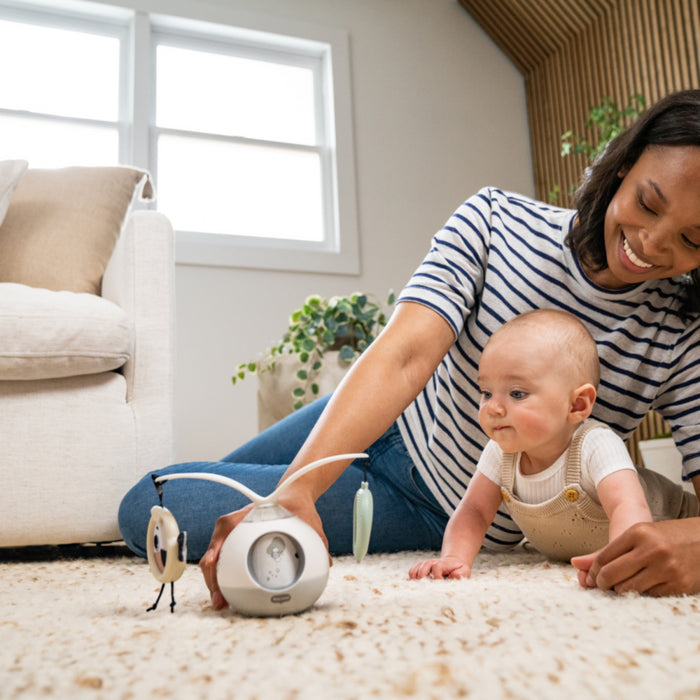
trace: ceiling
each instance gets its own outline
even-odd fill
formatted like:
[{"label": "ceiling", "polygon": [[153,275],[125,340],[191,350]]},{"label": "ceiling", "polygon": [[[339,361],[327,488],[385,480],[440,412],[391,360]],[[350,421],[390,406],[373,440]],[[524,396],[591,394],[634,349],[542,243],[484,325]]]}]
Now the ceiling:
[{"label": "ceiling", "polygon": [[549,57],[570,42],[571,38],[579,34],[616,5],[618,0],[458,0],[461,4],[506,54],[523,74],[527,75]]}]

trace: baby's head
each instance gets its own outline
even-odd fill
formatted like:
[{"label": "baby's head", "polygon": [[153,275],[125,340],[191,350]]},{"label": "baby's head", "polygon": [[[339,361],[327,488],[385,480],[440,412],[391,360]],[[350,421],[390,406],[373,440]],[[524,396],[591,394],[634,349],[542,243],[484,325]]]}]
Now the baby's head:
[{"label": "baby's head", "polygon": [[484,348],[479,367],[479,385],[482,393],[479,417],[480,424],[489,437],[497,441],[505,451],[525,451],[559,436],[564,438],[574,430],[576,425],[590,416],[600,378],[600,368],[595,341],[580,320],[565,311],[543,309],[527,312],[510,320],[493,334]]},{"label": "baby's head", "polygon": [[485,350],[494,345],[504,343],[513,355],[531,354],[545,360],[548,371],[558,375],[567,384],[591,383],[597,390],[600,379],[600,366],[596,343],[588,330],[578,318],[567,312],[555,309],[535,309],[515,317],[496,330],[487,343]]}]

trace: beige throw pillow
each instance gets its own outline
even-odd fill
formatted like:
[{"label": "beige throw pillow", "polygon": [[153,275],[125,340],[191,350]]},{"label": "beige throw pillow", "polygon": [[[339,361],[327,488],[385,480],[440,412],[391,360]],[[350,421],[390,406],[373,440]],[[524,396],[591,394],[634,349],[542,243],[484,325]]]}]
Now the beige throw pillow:
[{"label": "beige throw pillow", "polygon": [[68,291],[100,294],[102,277],[133,201],[139,195],[144,199],[153,199],[153,192],[148,173],[134,168],[116,166],[112,167],[74,167],[52,170],[28,169],[16,187],[0,230],[0,282],[11,282],[58,291]]}]

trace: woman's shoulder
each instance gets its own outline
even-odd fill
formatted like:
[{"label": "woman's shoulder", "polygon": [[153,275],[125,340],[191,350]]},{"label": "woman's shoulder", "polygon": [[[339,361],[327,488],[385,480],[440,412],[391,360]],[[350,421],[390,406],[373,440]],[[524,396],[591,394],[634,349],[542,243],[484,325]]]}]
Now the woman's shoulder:
[{"label": "woman's shoulder", "polygon": [[502,230],[510,234],[517,232],[522,235],[533,234],[551,242],[552,238],[560,244],[573,225],[576,214],[576,210],[566,209],[545,203],[526,195],[495,187],[489,186],[481,189],[468,199],[456,213],[458,218],[482,222],[490,230],[495,229]]},{"label": "woman's shoulder", "polygon": [[527,195],[492,186],[487,186],[482,188],[467,200],[467,205],[471,202],[479,202],[497,210],[506,211],[513,216],[523,215],[536,218],[545,222],[558,223],[565,219],[572,219],[577,211],[549,204]]},{"label": "woman's shoulder", "polygon": [[543,211],[562,212],[571,212],[572,210],[544,202],[532,196],[504,188],[493,186],[484,186],[477,191],[474,196],[504,203],[509,203],[515,206],[521,206],[539,209]]}]

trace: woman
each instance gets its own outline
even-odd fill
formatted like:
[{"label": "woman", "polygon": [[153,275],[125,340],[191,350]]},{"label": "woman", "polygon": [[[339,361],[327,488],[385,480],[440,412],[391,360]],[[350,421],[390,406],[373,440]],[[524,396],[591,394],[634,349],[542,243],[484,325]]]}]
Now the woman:
[{"label": "woman", "polygon": [[[162,471],[209,470],[238,479],[260,493],[272,490],[277,482],[313,460],[335,454],[367,451],[371,458],[360,464],[337,463],[302,477],[283,493],[282,504],[314,526],[335,554],[351,550],[351,503],[365,469],[375,499],[375,518],[370,550],[439,549],[445,525],[473,474],[486,438],[478,426],[479,389],[475,376],[481,351],[491,334],[507,320],[532,308],[560,308],[578,316],[596,339],[603,375],[593,415],[627,439],[650,408],[658,409],[672,425],[676,443],[684,454],[685,475],[700,492],[700,393],[693,387],[700,371],[700,330],[697,270],[700,266],[700,91],[684,91],[658,102],[612,144],[590,170],[580,191],[577,211],[560,209],[488,187],[464,203],[433,238],[431,249],[402,293],[388,326],[350,371],[333,395],[300,410],[217,463],[177,465]],[[663,594],[700,591],[700,523],[699,519],[635,525],[597,554],[576,560],[581,585]],[[215,609],[225,605],[216,581],[216,562],[223,540],[248,511],[244,498],[208,482],[183,480],[166,484],[165,502],[188,532],[190,555],[203,555],[200,563]],[[150,507],[157,498],[148,475],[126,495],[119,513],[122,534],[131,548],[143,555]],[[523,537],[505,511],[499,511],[484,540],[490,548],[511,547]]]}]

